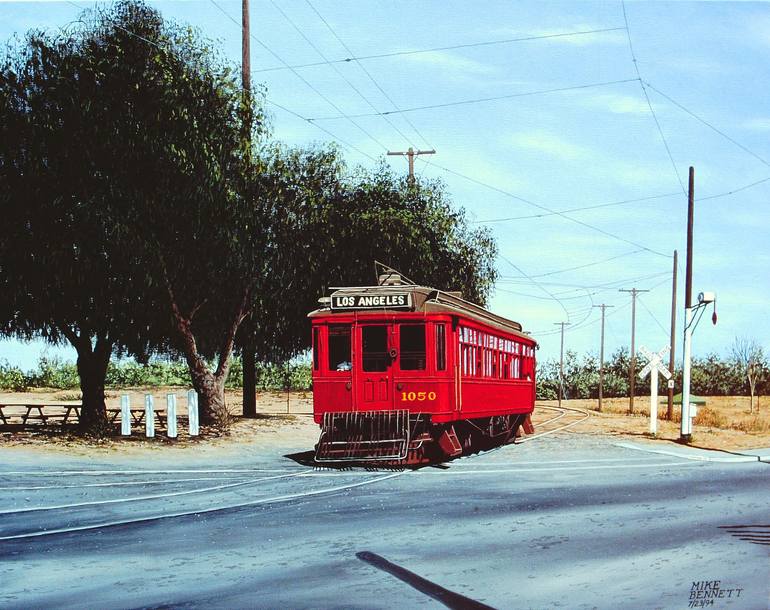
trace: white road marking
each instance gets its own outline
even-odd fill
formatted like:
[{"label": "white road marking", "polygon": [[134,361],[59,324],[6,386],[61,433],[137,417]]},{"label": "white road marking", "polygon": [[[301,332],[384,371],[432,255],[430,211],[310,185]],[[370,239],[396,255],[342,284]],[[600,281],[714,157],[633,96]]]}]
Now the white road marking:
[{"label": "white road marking", "polygon": [[132,519],[115,521],[76,527],[48,530],[0,537],[0,541],[42,537],[57,534],[70,533],[100,529],[117,526],[154,521],[165,519],[204,514],[245,507],[266,504],[273,504],[313,496],[332,493],[375,483],[396,477],[406,473],[402,471],[371,480],[312,491],[304,492],[245,502],[236,504],[182,512]]},{"label": "white road marking", "polygon": [[286,468],[280,469],[184,469],[162,470],[81,470],[47,471],[12,471],[6,472],[0,471],[0,477],[9,475],[16,476],[47,476],[51,477],[80,475],[89,476],[122,475],[172,474],[215,474],[242,473],[251,474],[261,472],[286,472],[290,470]]},{"label": "white road marking", "polygon": [[59,510],[89,506],[105,505],[147,500],[160,499],[226,489],[242,486],[257,482],[299,476],[306,476],[313,473],[311,470],[297,473],[264,477],[222,485],[162,494],[139,496],[127,498],[123,498],[76,503],[41,507],[29,507],[0,511],[0,515],[44,511]]},{"label": "white road marking", "polygon": [[470,474],[522,473],[527,473],[557,471],[581,471],[592,470],[653,468],[674,466],[683,467],[690,467],[702,465],[679,460],[678,462],[666,462],[642,464],[625,464],[585,466],[577,466],[534,468],[503,468],[495,470],[490,469],[476,470],[467,470],[465,469],[454,471],[450,468],[445,470],[425,469],[417,472],[434,475],[447,474],[461,475]]},{"label": "white road marking", "polygon": [[139,485],[150,485],[171,484],[185,482],[212,481],[233,480],[240,480],[245,477],[212,477],[200,478],[178,479],[120,482],[96,483],[86,483],[78,485],[54,485],[34,486],[0,487],[0,491],[16,491],[35,490],[83,488],[100,487],[134,486]]},{"label": "white road marking", "polygon": [[681,459],[704,462],[737,463],[741,463],[761,461],[758,456],[741,454],[739,455],[705,455],[693,454],[687,455],[686,453],[675,451],[670,451],[663,449],[643,447],[629,443],[613,443],[617,446],[628,449],[654,454],[658,454],[677,457]]}]

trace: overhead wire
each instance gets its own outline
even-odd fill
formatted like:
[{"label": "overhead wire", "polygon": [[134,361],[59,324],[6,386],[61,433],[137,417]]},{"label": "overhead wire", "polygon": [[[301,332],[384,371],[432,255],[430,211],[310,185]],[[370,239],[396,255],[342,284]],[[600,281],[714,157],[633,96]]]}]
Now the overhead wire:
[{"label": "overhead wire", "polygon": [[659,320],[654,314],[646,305],[641,298],[637,294],[637,301],[641,304],[643,308],[652,318],[665,335],[668,340],[669,337],[669,331],[665,329],[661,322]]},{"label": "overhead wire", "polygon": [[615,260],[621,258],[642,252],[642,250],[635,250],[608,258],[577,266],[562,269],[530,276],[530,277],[535,278],[545,277],[594,266]]},{"label": "overhead wire", "polygon": [[621,0],[621,4],[627,37],[633,64],[648,107],[656,125],[679,184],[683,193],[686,195],[687,191],[678,170],[669,146],[659,121],[650,100],[643,80],[640,73],[636,56],[633,47],[628,21],[625,4],[625,0]]},{"label": "overhead wire", "polygon": [[252,71],[252,73],[256,73],[305,68],[326,65],[332,63],[342,63],[359,62],[374,59],[379,59],[445,51],[531,41],[586,35],[624,30],[624,27],[607,28],[575,31],[496,40],[483,41],[422,49],[392,52],[358,56],[354,56],[350,50],[346,48],[351,57],[328,61],[299,64],[289,66],[265,68]]},{"label": "overhead wire", "polygon": [[[395,109],[400,110],[399,106],[372,75],[359,58],[353,57],[352,61],[354,61],[368,78]],[[336,39],[349,54],[354,55],[349,47],[312,3],[310,0],[305,0],[308,5]],[[407,115],[402,115],[403,119],[417,135],[429,148],[433,148],[425,137],[409,119]],[[410,141],[394,124],[393,126],[405,140]],[[382,116],[390,123],[390,119],[385,115]],[[378,110],[372,106],[373,110]]]},{"label": "overhead wire", "polygon": [[651,253],[668,258],[671,256],[663,253],[590,224],[568,216],[563,212],[552,209],[523,197],[472,177],[427,160],[421,160],[422,162],[437,168],[445,172],[462,178],[468,181],[494,191],[532,206],[546,211],[570,221],[603,234],[607,236],[624,242]]},{"label": "overhead wire", "polygon": [[[257,37],[250,33],[250,38],[253,40],[285,66],[299,79],[322,99],[341,115],[340,118],[345,118],[360,131],[382,148],[387,151],[387,147],[368,131],[355,121],[354,117],[346,115],[337,104],[325,95],[299,73],[295,69],[291,68],[287,62],[267,45]],[[241,29],[241,24],[219,5],[216,0],[208,0],[230,20]]]},{"label": "overhead wire", "polygon": [[401,114],[405,113],[481,103],[545,94],[555,93],[622,84],[640,81],[639,77],[607,81],[596,82],[555,88],[545,89],[494,96],[462,100],[417,106],[375,113],[363,113],[347,115],[333,116],[312,117],[308,120],[315,121],[337,120],[347,118],[362,118],[383,115]]},{"label": "overhead wire", "polygon": [[674,105],[710,129],[730,142],[737,147],[770,168],[770,163],[762,157],[710,123],[677,101],[648,82],[644,82],[651,89],[666,99]]},{"label": "overhead wire", "polygon": [[[272,5],[320,57],[326,60],[326,56],[318,47],[297,25],[280,6],[275,0],[270,0]],[[360,90],[335,64],[330,64],[333,69],[364,102],[376,112],[379,111],[372,103]],[[381,117],[405,139],[408,139],[394,123],[386,116]]]},{"label": "overhead wire", "polygon": [[542,286],[537,280],[531,278],[519,267],[505,256],[500,253],[500,258],[501,258],[515,269],[522,275],[529,278],[531,283],[537,287],[559,304],[559,305],[564,311],[567,316],[567,322],[569,322],[569,312],[563,302],[546,288]]}]

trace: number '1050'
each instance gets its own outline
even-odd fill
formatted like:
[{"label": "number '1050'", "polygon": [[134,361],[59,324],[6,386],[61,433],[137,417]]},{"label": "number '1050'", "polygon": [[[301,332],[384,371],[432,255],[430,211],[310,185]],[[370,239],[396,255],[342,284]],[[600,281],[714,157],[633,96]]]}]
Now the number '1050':
[{"label": "number '1050'", "polygon": [[428,392],[422,391],[417,392],[411,391],[413,392],[402,392],[401,401],[423,401],[428,400],[432,401],[436,399],[436,393],[432,391]]}]

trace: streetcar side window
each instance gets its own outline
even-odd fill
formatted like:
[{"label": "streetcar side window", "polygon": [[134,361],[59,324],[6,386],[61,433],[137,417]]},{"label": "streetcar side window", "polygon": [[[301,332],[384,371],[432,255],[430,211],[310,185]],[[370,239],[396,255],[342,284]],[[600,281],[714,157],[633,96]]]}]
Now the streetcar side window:
[{"label": "streetcar side window", "polygon": [[424,323],[417,325],[401,325],[400,330],[400,370],[425,370],[426,366],[426,336]]},{"label": "streetcar side window", "polygon": [[329,355],[328,362],[329,371],[350,371],[352,367],[351,354],[351,329],[350,325],[329,325],[328,350]]},{"label": "streetcar side window", "polygon": [[446,370],[446,347],[445,324],[438,324],[435,326],[436,342],[436,370],[441,371]]},{"label": "streetcar side window", "polygon": [[319,357],[320,359],[319,350],[319,329],[314,327],[313,332],[313,343],[312,347],[313,355],[313,369],[318,371],[319,367]]}]

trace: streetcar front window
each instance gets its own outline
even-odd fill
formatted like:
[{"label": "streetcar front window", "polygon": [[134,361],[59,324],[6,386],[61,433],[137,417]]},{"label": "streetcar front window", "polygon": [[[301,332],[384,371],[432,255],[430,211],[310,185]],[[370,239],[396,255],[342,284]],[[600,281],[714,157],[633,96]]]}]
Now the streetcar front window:
[{"label": "streetcar front window", "polygon": [[362,367],[365,372],[381,372],[387,370],[390,360],[387,343],[387,327],[383,326],[362,326]]},{"label": "streetcar front window", "polygon": [[352,367],[351,358],[351,329],[350,325],[329,325],[328,351],[329,355],[328,365],[330,371],[350,371]]},{"label": "streetcar front window", "polygon": [[425,324],[419,324],[417,325],[401,325],[400,330],[400,366],[401,370],[425,370],[426,366],[426,347]]}]

